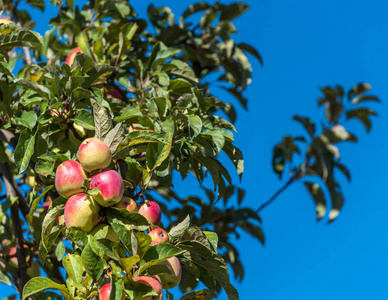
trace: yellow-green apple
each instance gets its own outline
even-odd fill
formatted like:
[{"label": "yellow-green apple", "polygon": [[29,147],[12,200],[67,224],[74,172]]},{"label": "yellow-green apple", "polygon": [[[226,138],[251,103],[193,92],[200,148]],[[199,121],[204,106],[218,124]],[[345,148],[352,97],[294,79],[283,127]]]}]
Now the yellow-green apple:
[{"label": "yellow-green apple", "polygon": [[27,275],[31,278],[40,276],[40,268],[39,264],[35,261],[32,261],[30,266],[27,269]]},{"label": "yellow-green apple", "polygon": [[65,205],[64,211],[64,215],[65,223],[67,228],[74,227],[78,227],[88,232],[92,230],[101,220],[101,216],[99,215],[100,207],[92,197],[84,193],[80,193],[72,196],[67,201]]},{"label": "yellow-green apple", "polygon": [[[72,130],[69,130],[68,136],[69,140],[72,145],[77,145],[76,148],[80,148],[79,147],[82,141],[75,137],[75,136]],[[74,123],[73,125],[76,131],[81,138],[85,137],[86,133],[86,132],[85,128],[81,126]]]},{"label": "yellow-green apple", "polygon": [[159,225],[161,221],[161,210],[159,205],[154,201],[145,200],[140,206],[138,212],[138,213],[142,215],[147,219],[149,223],[155,225]]},{"label": "yellow-green apple", "polygon": [[153,242],[154,241],[161,243],[165,243],[169,242],[169,237],[167,232],[161,228],[156,228],[149,232],[148,234],[151,238]]},{"label": "yellow-green apple", "polygon": [[[108,300],[110,299],[111,289],[111,284],[109,283],[107,284],[105,284],[100,290],[99,295],[99,299],[102,300]],[[120,300],[124,300],[125,298],[125,294],[123,293],[121,298],[120,299]]]},{"label": "yellow-green apple", "polygon": [[82,187],[84,182],[87,177],[81,165],[77,162],[73,160],[68,160],[59,165],[56,171],[55,182],[55,186],[57,191],[62,197],[67,198],[75,194],[82,192]]},{"label": "yellow-green apple", "polygon": [[77,53],[83,53],[82,49],[79,47],[78,47],[74,49],[67,57],[65,62],[70,66],[73,64],[75,58]]},{"label": "yellow-green apple", "polygon": [[101,192],[96,196],[94,198],[101,206],[108,207],[118,203],[121,199],[123,195],[124,191],[124,184],[123,180],[121,176],[117,171],[113,170],[107,170],[97,174],[91,179],[90,186],[91,189],[98,188]]},{"label": "yellow-green apple", "polygon": [[93,137],[94,138],[89,138],[84,140],[81,144],[78,151],[78,158],[82,166],[86,171],[90,172],[95,170],[107,168],[111,162],[112,158],[111,152],[108,146],[101,140],[97,138]]},{"label": "yellow-green apple", "polygon": [[141,276],[133,280],[136,282],[146,284],[151,286],[158,294],[157,296],[151,296],[139,297],[135,297],[134,300],[162,300],[163,298],[163,291],[161,283],[156,279],[152,277],[146,276]]},{"label": "yellow-green apple", "polygon": [[163,262],[168,268],[170,272],[168,273],[164,273],[160,275],[159,276],[161,280],[162,286],[165,289],[170,289],[176,287],[180,282],[182,273],[182,269],[181,264],[178,258],[176,257],[171,257]]},{"label": "yellow-green apple", "polygon": [[[120,242],[120,240],[113,228],[107,224],[98,224],[98,225],[94,227],[92,231],[89,233],[98,239],[108,239],[114,242]],[[102,231],[101,233],[97,233],[102,229],[104,228],[107,227],[107,231],[106,232]]]},{"label": "yellow-green apple", "polygon": [[124,196],[118,203],[114,205],[114,207],[122,209],[125,209],[129,211],[130,212],[138,212],[138,208],[136,202],[132,198]]}]

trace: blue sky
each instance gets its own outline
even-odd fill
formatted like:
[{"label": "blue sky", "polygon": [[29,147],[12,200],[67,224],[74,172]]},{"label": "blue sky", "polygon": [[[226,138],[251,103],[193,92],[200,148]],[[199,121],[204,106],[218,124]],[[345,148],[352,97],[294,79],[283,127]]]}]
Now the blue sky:
[{"label": "blue sky", "polygon": [[[363,126],[355,121],[349,122],[349,130],[357,133],[360,141],[356,144],[345,144],[340,147],[342,162],[348,166],[352,174],[351,184],[340,177],[346,203],[337,220],[329,225],[326,218],[317,223],[313,202],[301,183],[295,183],[261,213],[266,241],[265,247],[244,233],[237,243],[246,273],[242,283],[231,280],[240,293],[240,299],[376,299],[387,298],[386,279],[388,244],[388,222],[386,216],[388,202],[384,190],[386,178],[387,120],[387,81],[386,70],[388,63],[386,35],[388,30],[387,3],[375,0],[366,1],[356,0],[301,1],[252,0],[246,1],[251,7],[244,17],[235,21],[239,32],[235,38],[239,41],[247,41],[257,48],[264,58],[264,68],[253,60],[253,81],[245,95],[249,100],[248,111],[238,110],[236,142],[245,155],[245,171],[241,187],[247,190],[244,205],[256,208],[270,197],[283,184],[271,170],[272,147],[286,134],[304,133],[300,125],[290,119],[295,114],[310,116],[319,121],[324,119],[323,111],[317,107],[317,99],[320,95],[319,87],[340,84],[347,90],[358,82],[369,82],[373,87],[372,93],[380,97],[383,103],[372,105],[380,115],[374,119],[371,134],[366,134]],[[172,10],[178,14],[192,1],[132,1],[132,5],[143,16],[147,5],[152,2],[156,6],[173,4]],[[178,192],[190,187],[192,180],[179,184]],[[221,293],[219,299],[227,299],[225,293]],[[47,19],[53,16],[47,11]],[[220,3],[233,3],[227,0]]]}]

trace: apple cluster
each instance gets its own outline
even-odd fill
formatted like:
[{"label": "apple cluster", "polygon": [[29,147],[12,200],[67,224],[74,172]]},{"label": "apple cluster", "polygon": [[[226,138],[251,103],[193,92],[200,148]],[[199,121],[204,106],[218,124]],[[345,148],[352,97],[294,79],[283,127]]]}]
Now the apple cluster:
[{"label": "apple cluster", "polygon": [[[78,227],[89,233],[94,235],[104,227],[108,227],[106,238],[116,242],[120,242],[119,237],[110,225],[101,223],[104,218],[102,207],[114,207],[127,210],[132,213],[138,213],[145,217],[151,226],[152,230],[148,230],[148,235],[152,238],[151,246],[169,242],[169,235],[165,230],[159,227],[161,220],[161,210],[158,204],[154,201],[145,200],[138,206],[134,199],[124,196],[124,182],[121,176],[116,170],[108,169],[112,160],[111,152],[108,146],[98,138],[88,138],[82,142],[78,150],[78,162],[74,160],[68,160],[59,165],[56,171],[55,186],[59,195],[67,199],[64,210],[64,222],[67,228]],[[158,294],[157,298],[149,297],[143,297],[138,299],[163,299],[163,289],[169,289],[179,285],[182,271],[180,262],[177,257],[172,257],[164,262],[171,272],[152,277],[146,276],[138,276],[134,281],[150,285]],[[110,284],[100,288],[100,299],[109,299],[110,289]],[[91,189],[86,189],[85,184],[89,180]]]}]

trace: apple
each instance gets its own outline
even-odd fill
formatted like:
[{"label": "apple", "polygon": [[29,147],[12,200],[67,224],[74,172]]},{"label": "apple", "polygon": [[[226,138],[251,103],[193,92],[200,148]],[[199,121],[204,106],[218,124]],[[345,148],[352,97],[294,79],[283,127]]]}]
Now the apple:
[{"label": "apple", "polygon": [[7,16],[0,16],[0,25],[3,25],[1,24],[6,25],[14,22]]},{"label": "apple", "polygon": [[65,223],[64,215],[59,215],[61,216],[58,216],[57,220],[57,224],[60,226],[64,225]]},{"label": "apple", "polygon": [[119,88],[115,88],[111,90],[106,93],[106,98],[113,98],[111,97],[116,98],[121,100],[123,99],[122,92],[125,92],[120,88],[122,87],[117,87]]},{"label": "apple", "polygon": [[82,192],[82,187],[84,182],[87,177],[81,165],[77,162],[73,160],[68,160],[59,165],[56,171],[55,182],[55,186],[57,191],[62,197],[67,198],[75,194]]},{"label": "apple", "polygon": [[65,223],[67,228],[74,227],[78,227],[88,232],[92,230],[101,220],[101,216],[99,215],[100,209],[99,205],[95,202],[93,198],[86,194],[82,193],[81,194],[77,194],[69,198],[65,205],[64,211],[64,215]]},{"label": "apple", "polygon": [[134,300],[162,300],[163,298],[163,291],[161,283],[156,279],[152,277],[146,276],[141,276],[133,280],[136,282],[146,284],[151,286],[158,294],[158,296],[151,296],[139,297],[135,297]]},{"label": "apple", "polygon": [[[108,300],[110,299],[111,289],[111,284],[109,283],[107,284],[106,284],[100,289],[99,298],[101,300]],[[121,296],[120,300],[124,300],[125,299],[125,295],[123,292],[122,298]]]},{"label": "apple", "polygon": [[48,201],[43,203],[44,213],[48,213],[47,212],[49,208],[52,203],[51,199],[50,201]]},{"label": "apple", "polygon": [[[94,227],[90,234],[96,237],[96,240],[97,239],[101,239],[103,238],[108,239],[114,242],[120,242],[120,240],[113,228],[107,224],[98,224],[98,225]],[[101,233],[100,233],[96,236],[96,235],[98,232],[99,231],[105,227],[108,227],[108,229],[105,235],[105,236]]]},{"label": "apple", "polygon": [[137,213],[138,212],[138,208],[136,202],[132,198],[124,196],[118,203],[114,205],[114,207],[122,209],[125,209],[129,211],[129,212],[133,212]]},{"label": "apple", "polygon": [[168,243],[169,241],[169,237],[167,232],[161,228],[157,228],[148,233],[148,234],[151,238],[153,242],[154,241],[161,243]]},{"label": "apple", "polygon": [[106,170],[94,176],[91,180],[90,185],[90,190],[97,187],[101,193],[94,198],[101,206],[108,207],[118,203],[121,199],[123,195],[124,191],[124,184],[123,180],[121,176],[117,171],[113,170]]},{"label": "apple", "polygon": [[171,257],[162,263],[166,264],[170,271],[170,273],[164,273],[160,275],[161,282],[164,289],[170,289],[176,287],[180,282],[182,273],[182,269],[181,264],[178,258],[176,257]]},{"label": "apple", "polygon": [[78,158],[82,166],[86,171],[90,172],[95,170],[107,168],[110,165],[112,158],[111,152],[108,146],[101,140],[97,138],[93,137],[94,138],[89,138],[84,140],[81,144],[78,151]]},{"label": "apple", "polygon": [[150,246],[153,246],[161,244],[160,243],[160,242],[152,240]]},{"label": "apple", "polygon": [[[16,247],[12,247],[9,252],[9,256],[11,256],[10,260],[9,261],[9,265],[14,268],[18,268],[18,259],[16,255],[17,252]],[[28,261],[30,258],[30,250],[26,244],[23,245],[23,246],[25,250],[24,251],[26,261]]]},{"label": "apple", "polygon": [[142,215],[147,219],[149,223],[155,225],[159,225],[161,221],[161,210],[159,205],[154,201],[145,200],[140,206],[139,209],[138,213]]},{"label": "apple", "polygon": [[70,66],[73,64],[75,58],[77,53],[83,53],[82,49],[79,47],[78,47],[74,49],[67,57],[65,62]]},{"label": "apple", "polygon": [[27,275],[31,278],[40,276],[40,268],[39,264],[35,261],[32,261],[30,266],[27,269]]}]

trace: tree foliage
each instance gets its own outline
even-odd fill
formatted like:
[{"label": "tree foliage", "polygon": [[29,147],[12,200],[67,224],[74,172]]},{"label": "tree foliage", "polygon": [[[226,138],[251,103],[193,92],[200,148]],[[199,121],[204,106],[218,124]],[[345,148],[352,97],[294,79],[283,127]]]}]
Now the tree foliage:
[{"label": "tree foliage", "polygon": [[[168,7],[148,7],[147,18],[142,18],[126,0],[97,0],[80,7],[69,1],[50,0],[58,9],[58,14],[51,19],[52,28],[42,36],[33,30],[35,22],[27,11],[19,9],[19,1],[4,1],[0,30],[0,158],[1,175],[7,192],[0,205],[0,231],[2,243],[0,262],[0,281],[13,286],[22,297],[49,298],[81,299],[95,298],[104,284],[111,283],[111,299],[119,299],[123,293],[130,299],[156,295],[155,289],[133,280],[142,275],[157,275],[166,272],[161,263],[176,256],[184,268],[180,288],[185,295],[180,299],[214,299],[223,287],[229,299],[238,299],[237,290],[230,284],[227,264],[233,269],[235,278],[243,279],[244,273],[236,245],[231,239],[241,229],[264,243],[264,235],[259,225],[261,221],[257,210],[241,206],[245,192],[233,185],[229,171],[218,158],[223,151],[231,161],[240,179],[244,169],[243,155],[234,142],[236,110],[231,102],[218,99],[214,91],[215,84],[220,86],[243,107],[248,107],[243,93],[251,81],[251,68],[248,55],[263,62],[259,52],[247,43],[235,43],[233,36],[237,31],[232,21],[247,10],[248,6],[241,2],[228,5],[203,3],[191,4],[178,19]],[[98,137],[109,147],[114,160],[109,168],[117,170],[124,179],[126,195],[140,203],[146,199],[158,201],[167,221],[161,227],[168,231],[170,243],[150,247],[150,237],[145,233],[154,227],[142,215],[110,207],[102,210],[104,222],[112,227],[120,241],[116,242],[103,238],[107,233],[100,230],[95,236],[75,227],[68,228],[57,220],[62,216],[66,200],[57,193],[54,180],[57,168],[64,161],[77,159],[77,151],[82,141],[90,137]],[[357,139],[342,126],[344,120],[357,118],[370,130],[370,117],[376,113],[367,107],[357,108],[361,102],[379,99],[364,94],[371,88],[366,84],[359,84],[349,91],[347,103],[342,87],[322,88],[323,96],[317,102],[325,107],[327,121],[319,134],[312,119],[299,116],[293,117],[307,130],[307,137],[287,135],[274,149],[273,170],[281,177],[296,153],[301,153],[299,143],[305,143],[305,160],[297,167],[291,167],[288,185],[301,178],[317,206],[318,220],[326,213],[325,188],[329,192],[331,201],[330,221],[335,219],[344,201],[333,170],[338,169],[350,179],[349,171],[341,163],[337,143]],[[173,174],[180,174],[182,179],[193,175],[200,184],[208,177],[213,181],[213,189],[204,189],[208,199],[202,199],[195,195],[183,198],[174,191]],[[35,263],[45,271],[49,278],[37,277],[30,271]],[[30,6],[45,10],[45,2],[41,0],[27,1]],[[83,190],[93,197],[101,191],[89,189],[87,180]],[[199,281],[207,288],[194,292]],[[170,291],[165,291],[167,299],[174,299]],[[15,65],[22,60],[23,66],[15,70]],[[316,176],[320,181],[304,180]],[[66,278],[58,271],[64,267]]]}]

